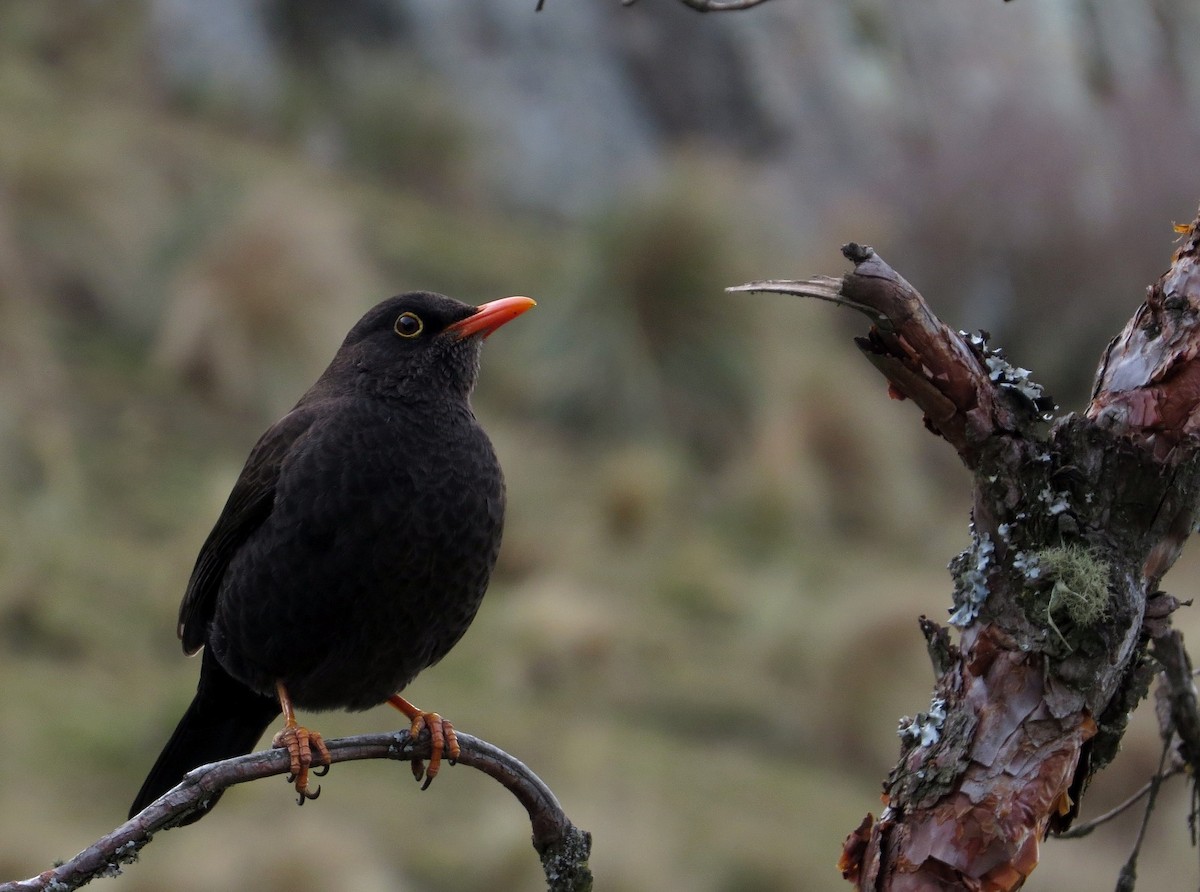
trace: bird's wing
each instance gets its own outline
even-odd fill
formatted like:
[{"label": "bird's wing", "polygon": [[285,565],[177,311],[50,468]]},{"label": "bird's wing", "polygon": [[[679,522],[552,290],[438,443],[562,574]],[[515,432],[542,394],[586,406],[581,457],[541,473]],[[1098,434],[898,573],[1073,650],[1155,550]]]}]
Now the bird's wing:
[{"label": "bird's wing", "polygon": [[207,635],[207,625],[213,614],[222,578],[235,553],[269,515],[272,509],[281,466],[286,455],[311,427],[315,414],[307,408],[297,408],[281,419],[264,433],[252,450],[222,512],[200,551],[180,607],[178,633],[186,653],[194,653],[204,645]]}]

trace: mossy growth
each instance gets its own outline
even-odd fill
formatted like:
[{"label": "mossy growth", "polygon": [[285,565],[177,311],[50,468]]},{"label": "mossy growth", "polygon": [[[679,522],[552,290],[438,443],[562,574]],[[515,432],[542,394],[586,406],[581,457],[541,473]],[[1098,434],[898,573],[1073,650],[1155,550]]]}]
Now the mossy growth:
[{"label": "mossy growth", "polygon": [[1077,543],[1051,547],[1037,553],[1037,565],[1042,583],[1034,595],[1033,604],[1043,612],[1046,620],[1064,643],[1069,644],[1060,625],[1070,624],[1077,628],[1088,628],[1104,620],[1109,614],[1109,586],[1111,571],[1109,564],[1101,558],[1093,548]]},{"label": "mossy growth", "polygon": [[1047,578],[1054,581],[1049,607],[1052,612],[1062,611],[1078,626],[1091,626],[1107,617],[1108,611],[1110,567],[1092,548],[1074,543],[1067,545],[1054,547],[1041,551],[1039,563]]}]

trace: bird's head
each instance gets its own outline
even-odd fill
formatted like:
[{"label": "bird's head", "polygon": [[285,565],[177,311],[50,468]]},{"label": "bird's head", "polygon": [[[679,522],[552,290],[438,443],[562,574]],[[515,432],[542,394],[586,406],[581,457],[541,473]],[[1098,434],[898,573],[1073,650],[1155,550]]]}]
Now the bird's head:
[{"label": "bird's head", "polygon": [[536,305],[532,299],[520,296],[506,297],[476,307],[433,292],[411,292],[387,299],[368,311],[350,331],[325,376],[358,391],[366,390],[389,396],[415,397],[421,394],[440,392],[467,397],[476,382],[481,342],[495,330]]}]

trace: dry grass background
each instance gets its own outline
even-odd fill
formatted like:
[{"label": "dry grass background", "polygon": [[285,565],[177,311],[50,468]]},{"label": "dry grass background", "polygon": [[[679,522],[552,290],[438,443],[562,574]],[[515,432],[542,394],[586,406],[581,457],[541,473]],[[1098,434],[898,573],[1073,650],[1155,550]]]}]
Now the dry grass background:
[{"label": "dry grass background", "polygon": [[[471,154],[469,130],[433,92],[405,112],[427,125],[434,148],[380,121],[375,93],[345,112],[364,135],[355,166],[329,167],[280,121],[251,123],[222,108],[167,99],[145,69],[140,5],[6,4],[0,13],[0,878],[31,876],[113,827],[189,697],[197,667],[180,656],[171,629],[192,560],[258,432],[311,382],[360,311],[385,294],[420,286],[479,301],[515,292],[537,296],[540,308],[488,344],[478,405],[508,472],[511,509],[500,567],[481,615],[462,645],[408,689],[413,700],[521,757],[552,786],[575,821],[595,834],[594,871],[606,891],[839,889],[834,866],[842,839],[877,802],[879,783],[896,756],[896,719],[926,706],[931,678],[915,617],[943,617],[951,587],[944,563],[966,543],[967,475],[921,427],[912,406],[894,403],[848,341],[860,322],[822,307],[722,295],[722,286],[773,273],[838,272],[838,237],[886,235],[868,215],[843,206],[827,243],[798,247],[736,207],[743,179],[736,162],[681,150],[673,184],[572,226],[491,206],[455,175],[456,157]],[[331,773],[320,802],[299,811],[286,784],[261,782],[233,791],[210,820],[157,838],[112,889],[445,890],[538,889],[539,875],[523,814],[503,790],[466,769],[451,770],[422,795],[401,765],[349,764]],[[1093,889],[1111,884],[1133,833],[1128,820],[1079,843],[1049,842],[1030,889]],[[1143,861],[1141,889],[1194,888],[1197,856],[1187,843],[1181,784],[1163,799]],[[1092,814],[1141,785],[1158,755],[1145,707],[1120,759],[1088,795]],[[384,709],[318,719],[324,734],[364,732],[397,724]],[[1200,567],[1190,555],[1166,582],[1182,598],[1193,595]],[[403,140],[404,165],[372,158],[370,146]]]}]

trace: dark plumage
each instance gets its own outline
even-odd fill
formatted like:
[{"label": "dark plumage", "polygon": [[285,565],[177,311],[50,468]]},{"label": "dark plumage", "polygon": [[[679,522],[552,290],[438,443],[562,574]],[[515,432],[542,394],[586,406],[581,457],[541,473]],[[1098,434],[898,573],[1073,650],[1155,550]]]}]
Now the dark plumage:
[{"label": "dark plumage", "polygon": [[[418,292],[391,298],[374,307],[351,330],[327,369],[296,406],[258,440],[198,558],[180,608],[179,635],[188,654],[205,648],[197,694],[147,778],[130,811],[131,816],[178,783],[192,767],[248,752],[283,708],[289,723],[275,745],[293,747],[291,705],[305,710],[366,709],[390,700],[419,725],[429,717],[395,695],[425,668],[440,660],[465,632],[480,605],[500,544],[506,494],[498,459],[469,407],[483,338],[534,304],[527,298],[509,298],[476,308],[437,294]],[[293,767],[302,801],[307,795],[307,764],[301,765],[293,748]],[[314,734],[314,764],[323,746]]]}]

